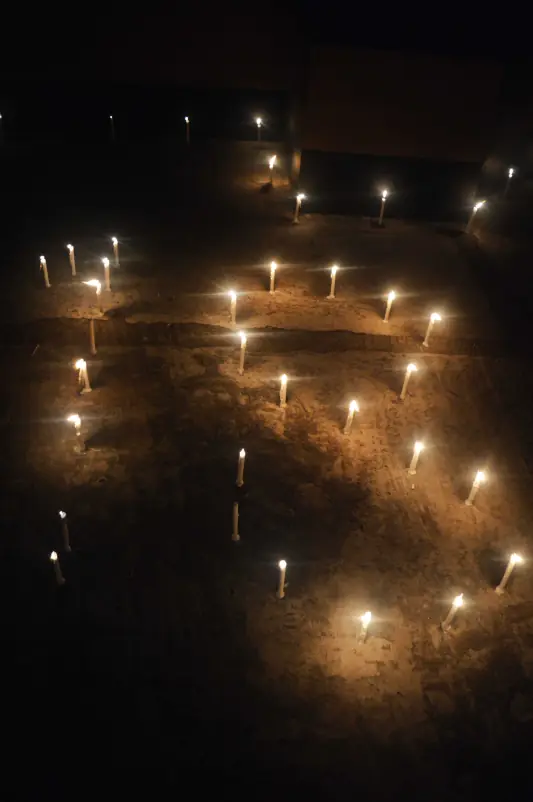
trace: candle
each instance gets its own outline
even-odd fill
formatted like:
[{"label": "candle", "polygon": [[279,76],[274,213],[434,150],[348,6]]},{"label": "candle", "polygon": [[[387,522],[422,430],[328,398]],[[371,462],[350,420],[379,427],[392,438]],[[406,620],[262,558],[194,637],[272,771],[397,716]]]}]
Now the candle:
[{"label": "candle", "polygon": [[[82,282],[87,285],[95,288],[95,289],[97,300],[101,293],[101,284],[100,280],[92,279],[90,280]],[[102,309],[101,305],[100,308]]]},{"label": "candle", "polygon": [[280,407],[284,409],[287,405],[287,386],[288,378],[286,374],[283,374],[280,378]]},{"label": "candle", "polygon": [[436,322],[440,322],[442,319],[440,313],[433,312],[430,317],[426,333],[425,338],[422,344],[424,347],[428,347],[429,343],[429,338],[434,325]]},{"label": "candle", "polygon": [[503,594],[508,581],[515,566],[515,565],[523,563],[523,558],[518,553],[513,553],[510,557],[509,561],[501,581],[500,581],[499,585],[495,588],[495,592],[500,595]]},{"label": "candle", "polygon": [[475,217],[477,213],[484,205],[486,201],[482,200],[474,204],[470,218],[466,228],[466,232],[470,232],[472,229]]},{"label": "candle", "polygon": [[366,641],[369,626],[371,622],[372,618],[372,614],[370,611],[366,611],[364,614],[359,617],[361,623],[361,627],[359,635],[359,641],[363,643]]},{"label": "candle", "polygon": [[71,552],[68,526],[67,519],[67,514],[63,511],[59,511],[59,515],[61,522],[61,527],[62,535],[64,546],[65,552]]},{"label": "candle", "polygon": [[81,420],[80,416],[76,414],[73,414],[67,417],[67,421],[73,424],[75,430],[76,438],[76,445],[75,450],[78,452],[84,452],[84,446],[81,442]]},{"label": "candle", "polygon": [[237,481],[236,483],[238,487],[242,487],[244,483],[243,477],[244,473],[244,467],[246,454],[245,449],[241,449],[239,453],[238,465],[237,476]]},{"label": "candle", "polygon": [[75,362],[75,367],[79,372],[79,380],[82,385],[81,393],[89,393],[92,389],[89,381],[87,365],[86,361],[84,359],[80,359]]},{"label": "candle", "polygon": [[109,115],[110,124],[111,132],[111,136],[113,143],[115,140],[115,133],[114,120],[112,115]]},{"label": "candle", "polygon": [[116,268],[120,267],[119,258],[118,240],[116,237],[112,237],[111,239],[113,247],[114,257],[114,265]]},{"label": "candle", "polygon": [[285,584],[286,570],[287,564],[285,560],[279,560],[278,566],[280,571],[279,578],[279,584],[278,586],[277,597],[282,600],[285,596]]},{"label": "candle", "polygon": [[463,593],[454,598],[452,605],[445,620],[441,624],[442,629],[445,633],[449,630],[457,612],[457,610],[463,606],[464,602]]},{"label": "candle", "polygon": [[413,456],[410,464],[409,471],[409,475],[415,475],[416,473],[417,464],[419,459],[420,454],[424,448],[424,444],[418,440],[414,445]]},{"label": "candle", "polygon": [[258,116],[255,120],[257,128],[257,140],[260,141],[261,139],[261,134],[262,118]]},{"label": "candle", "polygon": [[230,299],[230,311],[231,323],[236,326],[236,309],[237,295],[235,291],[232,290],[227,293]]},{"label": "candle", "polygon": [[57,554],[55,551],[52,551],[50,555],[50,559],[52,563],[54,570],[56,580],[58,585],[60,586],[65,584],[65,579],[62,573]]},{"label": "candle", "polygon": [[107,291],[111,291],[110,274],[110,263],[108,257],[103,257],[102,262],[104,267],[105,285]]},{"label": "candle", "polygon": [[277,157],[278,156],[274,155],[269,159],[270,180],[270,184],[273,185],[273,177],[274,167],[276,163]]},{"label": "candle", "polygon": [[392,304],[396,297],[396,294],[394,290],[392,290],[388,293],[387,300],[387,304],[384,318],[384,322],[388,322],[389,320]]},{"label": "candle", "polygon": [[243,375],[244,371],[245,353],[246,352],[247,338],[244,332],[239,332],[240,339],[241,345],[240,352],[239,375]]},{"label": "candle", "polygon": [[473,502],[481,484],[485,481],[486,477],[484,471],[478,470],[475,475],[470,493],[468,497],[464,503],[468,506],[472,506]]},{"label": "candle", "polygon": [[331,268],[331,276],[330,293],[328,296],[329,300],[335,298],[335,288],[336,276],[338,269],[338,265],[333,265]]},{"label": "candle", "polygon": [[508,170],[508,175],[506,184],[504,192],[504,197],[506,197],[509,187],[511,180],[515,172],[515,169],[511,166]]},{"label": "candle", "polygon": [[185,116],[184,121],[185,119],[186,129],[186,142],[188,146],[190,143],[190,121],[188,116]]},{"label": "candle", "polygon": [[352,400],[349,405],[349,409],[344,429],[344,434],[349,434],[351,429],[354,417],[355,412],[359,412],[359,408],[358,404],[356,400]]},{"label": "candle", "polygon": [[76,276],[76,269],[75,258],[74,247],[72,244],[68,244],[67,247],[69,254],[69,259],[73,278],[74,277]]},{"label": "candle", "polygon": [[275,278],[277,266],[277,263],[273,260],[270,265],[270,293],[274,295],[275,289]]},{"label": "candle", "polygon": [[383,226],[383,220],[385,205],[387,198],[388,194],[388,190],[384,189],[382,194],[381,201],[381,206],[379,220],[379,226]]},{"label": "candle", "polygon": [[90,351],[91,355],[96,355],[97,351],[95,341],[95,325],[94,318],[90,318],[89,323]]},{"label": "candle", "polygon": [[401,400],[405,400],[407,389],[411,374],[417,371],[417,367],[415,363],[411,363],[407,365],[404,381],[401,392],[400,397]]},{"label": "candle", "polygon": [[43,272],[44,279],[45,285],[46,288],[50,288],[51,285],[50,285],[48,273],[46,260],[43,254],[40,257],[40,268]]},{"label": "candle", "polygon": [[236,542],[240,540],[239,529],[239,506],[238,502],[233,502],[233,527],[232,540]]},{"label": "candle", "polygon": [[297,224],[299,221],[301,206],[302,202],[306,197],[304,193],[300,193],[296,195],[295,202],[295,210],[293,219],[293,223]]}]

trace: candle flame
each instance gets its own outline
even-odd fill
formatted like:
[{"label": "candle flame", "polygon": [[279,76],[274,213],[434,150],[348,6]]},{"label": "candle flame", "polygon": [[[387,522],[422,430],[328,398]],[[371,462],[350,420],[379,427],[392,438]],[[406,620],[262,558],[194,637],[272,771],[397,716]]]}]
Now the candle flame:
[{"label": "candle flame", "polygon": [[273,273],[275,272],[277,268],[277,264],[275,261],[271,261],[270,266],[272,274]]},{"label": "candle flame", "polygon": [[228,292],[228,296],[229,296],[232,302],[237,300],[237,295],[235,291],[232,290]]},{"label": "candle flame", "polygon": [[462,593],[461,593],[453,599],[453,607],[457,609],[458,608],[462,607],[464,603],[464,597]]},{"label": "candle flame", "polygon": [[257,126],[260,127],[261,127],[262,123],[262,119],[261,117],[257,117],[255,120]]},{"label": "candle flame", "polygon": [[56,562],[58,558],[57,553],[54,551],[53,550],[50,554],[50,559],[52,562]]},{"label": "candle flame", "polygon": [[108,268],[110,263],[108,258],[106,257],[105,257],[101,260],[105,268]]},{"label": "candle flame", "polygon": [[99,295],[101,292],[101,283],[99,280],[93,279],[92,280],[84,281],[83,283],[89,286],[97,288],[96,289],[96,295]]},{"label": "candle flame", "polygon": [[272,170],[275,164],[277,159],[277,155],[273,155],[269,160],[269,168]]},{"label": "candle flame", "polygon": [[246,455],[245,448],[241,449],[239,453],[239,457],[242,459],[244,459]]},{"label": "candle flame", "polygon": [[484,200],[482,200],[474,204],[473,209],[474,212],[476,212],[487,202]]},{"label": "candle flame", "polygon": [[187,115],[184,119],[186,123],[189,123],[189,118]]},{"label": "candle flame", "polygon": [[116,237],[112,237],[111,239],[114,246],[118,245],[118,239]]},{"label": "candle flame", "polygon": [[480,484],[486,480],[485,471],[479,470],[476,472],[475,479],[476,484]]},{"label": "candle flame", "polygon": [[420,454],[423,449],[424,451],[424,443],[420,441],[416,441],[414,445],[414,450],[416,454]]},{"label": "candle flame", "polygon": [[247,339],[246,334],[243,332],[239,332],[239,334],[241,342],[241,346],[242,346],[246,345]]},{"label": "candle flame", "polygon": [[280,560],[278,564],[280,569],[282,570],[286,569],[287,564],[285,560]]},{"label": "candle flame", "polygon": [[366,629],[369,625],[372,619],[372,614],[370,611],[366,611],[363,615],[360,616],[360,620],[364,628]]},{"label": "candle flame", "polygon": [[440,314],[436,312],[433,312],[430,318],[432,322],[434,322],[441,321],[442,319]]},{"label": "candle flame", "polygon": [[61,519],[67,518],[66,517],[66,512],[62,511],[59,511],[59,515]]},{"label": "candle flame", "polygon": [[396,292],[393,290],[391,290],[388,294],[388,301],[391,302],[395,300],[396,296]]},{"label": "candle flame", "polygon": [[81,420],[80,416],[76,414],[73,414],[67,417],[67,421],[72,423],[75,427],[75,428],[79,428],[81,425]]},{"label": "candle flame", "polygon": [[359,412],[359,407],[358,403],[355,399],[351,401],[349,405],[349,409],[350,413]]},{"label": "candle flame", "polygon": [[46,264],[46,260],[44,255],[41,255],[40,258],[40,263],[42,264]]},{"label": "candle flame", "polygon": [[416,372],[417,370],[417,365],[413,363],[409,363],[411,364],[408,364],[407,369],[406,369],[408,373]]},{"label": "candle flame", "polygon": [[75,364],[75,368],[79,370],[84,370],[86,367],[86,361],[83,359],[78,359]]},{"label": "candle flame", "polygon": [[303,193],[298,193],[296,197],[298,201],[301,201],[306,198],[305,194]]},{"label": "candle flame", "polygon": [[385,201],[388,195],[388,191],[389,190],[385,189],[382,194],[382,200]]},{"label": "candle flame", "polygon": [[338,266],[337,265],[333,265],[331,268],[331,275],[334,276],[335,276],[338,270]]},{"label": "candle flame", "polygon": [[67,246],[67,250],[68,248],[69,252],[72,252],[74,248],[74,246],[72,244],[68,244]]},{"label": "candle flame", "polygon": [[517,553],[512,553],[510,557],[510,562],[514,565],[523,563],[524,560],[523,560],[522,556]]},{"label": "candle flame", "polygon": [[512,167],[510,167],[508,172],[509,178],[513,176],[514,172],[514,168]]},{"label": "candle flame", "polygon": [[287,384],[288,378],[286,374],[282,374],[280,378],[280,379],[282,386]]}]

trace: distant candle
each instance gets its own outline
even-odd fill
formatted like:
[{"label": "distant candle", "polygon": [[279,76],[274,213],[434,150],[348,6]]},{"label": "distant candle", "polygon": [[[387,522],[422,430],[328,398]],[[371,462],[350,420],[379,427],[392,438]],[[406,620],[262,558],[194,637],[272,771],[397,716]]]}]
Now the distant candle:
[{"label": "distant candle", "polygon": [[114,259],[115,267],[119,267],[120,266],[119,261],[119,245],[118,240],[116,237],[112,237],[111,241],[112,241],[114,255]]},{"label": "distant candle", "polygon": [[278,588],[277,595],[279,599],[283,599],[285,595],[285,581],[287,564],[285,560],[280,560],[278,564],[279,570],[280,571],[279,578],[279,583]]},{"label": "distant candle", "polygon": [[411,363],[407,365],[404,381],[400,395],[400,399],[404,400],[406,396],[408,384],[412,373],[417,371],[417,367],[415,363]]},{"label": "distant candle", "polygon": [[239,453],[238,465],[237,476],[237,481],[236,483],[238,487],[242,487],[244,483],[244,478],[243,480],[244,472],[244,467],[246,454],[245,449],[241,449]]},{"label": "distant candle", "polygon": [[387,300],[387,304],[385,313],[384,318],[384,322],[388,322],[389,320],[392,304],[396,297],[396,292],[393,290],[388,293]]},{"label": "distant candle", "polygon": [[413,456],[410,464],[409,471],[409,475],[415,475],[416,473],[417,464],[419,459],[420,454],[424,448],[424,444],[418,440],[414,445]]},{"label": "distant candle", "polygon": [[236,311],[237,295],[235,291],[232,290],[227,293],[230,299],[230,311],[231,323],[236,326]]},{"label": "distant candle", "polygon": [[244,374],[245,352],[246,352],[247,338],[244,332],[239,332],[241,346],[240,350],[239,376]]},{"label": "distant candle", "polygon": [[104,267],[104,273],[106,290],[109,291],[111,290],[110,275],[110,263],[108,258],[105,257],[101,260]]},{"label": "distant candle", "polygon": [[330,293],[328,296],[329,300],[335,298],[335,288],[336,276],[338,269],[338,265],[333,265],[331,268],[331,276]]},{"label": "distant candle", "polygon": [[452,605],[446,618],[441,624],[443,632],[447,632],[449,630],[458,610],[464,605],[464,601],[463,594],[460,594],[453,599]]},{"label": "distant candle", "polygon": [[274,295],[275,289],[275,278],[277,266],[277,264],[274,260],[270,264],[270,293]]},{"label": "distant candle", "polygon": [[75,362],[75,367],[79,372],[79,378],[82,385],[81,393],[89,393],[92,389],[89,380],[87,365],[86,361],[84,359],[80,359]]},{"label": "distant candle", "polygon": [[63,511],[59,511],[59,515],[61,523],[62,536],[63,540],[64,547],[66,552],[71,552],[69,533],[67,519],[67,514]]},{"label": "distant candle", "polygon": [[424,341],[422,343],[424,347],[428,347],[429,343],[429,338],[434,325],[436,322],[440,322],[442,319],[440,314],[433,312],[430,317]]},{"label": "distant candle", "polygon": [[513,553],[510,557],[504,574],[499,584],[495,590],[497,594],[501,595],[504,591],[508,581],[516,565],[523,563],[523,558],[518,553]]},{"label": "distant candle", "polygon": [[280,378],[280,407],[284,409],[287,405],[287,386],[288,378],[286,374],[283,374]]},{"label": "distant candle", "polygon": [[65,580],[63,575],[61,569],[59,562],[57,553],[53,550],[50,555],[50,560],[52,563],[57,584],[61,586],[65,584]]},{"label": "distant candle", "polygon": [[72,276],[75,277],[76,275],[76,269],[75,258],[74,247],[72,244],[68,244],[67,247],[69,254],[69,259],[71,268]]},{"label": "distant candle", "polygon": [[363,615],[361,615],[359,619],[361,623],[361,628],[359,636],[359,640],[364,643],[366,640],[368,633],[368,629],[372,619],[372,614],[370,611],[366,611]]},{"label": "distant candle", "polygon": [[349,434],[351,429],[354,417],[355,412],[359,412],[359,408],[358,404],[356,400],[352,400],[349,405],[349,409],[344,429],[344,434]]},{"label": "distant candle", "polygon": [[464,503],[468,506],[472,506],[473,502],[481,484],[487,479],[483,470],[478,470],[475,475],[471,489],[468,497]]},{"label": "distant candle", "polygon": [[46,259],[45,259],[44,255],[40,255],[40,268],[43,272],[43,274],[45,285],[46,288],[50,288],[51,285],[50,285]]}]

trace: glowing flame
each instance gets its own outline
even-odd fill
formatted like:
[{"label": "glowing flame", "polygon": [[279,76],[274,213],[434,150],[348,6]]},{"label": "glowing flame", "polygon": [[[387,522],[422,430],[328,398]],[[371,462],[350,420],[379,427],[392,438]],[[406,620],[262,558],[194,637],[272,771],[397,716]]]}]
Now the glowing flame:
[{"label": "glowing flame", "polygon": [[67,518],[66,517],[66,512],[62,511],[59,511],[59,515],[61,519]]},{"label": "glowing flame", "polygon": [[475,480],[474,480],[477,485],[479,485],[485,481],[486,477],[484,471],[480,470],[478,470],[475,476]]},{"label": "glowing flame", "polygon": [[350,413],[359,412],[359,406],[357,401],[356,400],[352,400],[349,405],[349,409]]},{"label": "glowing flame", "polygon": [[280,560],[278,564],[280,569],[283,570],[285,570],[287,566],[287,562],[284,560]]},{"label": "glowing flame", "polygon": [[242,459],[244,459],[246,455],[245,448],[241,449],[239,453],[239,457]]},{"label": "glowing flame", "polygon": [[69,422],[73,424],[75,428],[79,428],[81,425],[81,420],[80,416],[76,414],[71,415],[67,417],[67,422]]},{"label": "glowing flame", "polygon": [[382,200],[385,201],[389,194],[387,189],[384,189],[382,195]]},{"label": "glowing flame", "polygon": [[513,565],[520,564],[524,561],[522,556],[516,553],[512,553],[510,557],[510,561]]},{"label": "glowing flame", "polygon": [[437,322],[442,320],[441,316],[439,313],[433,312],[430,318],[432,322]]},{"label": "glowing flame", "polygon": [[101,292],[101,283],[99,280],[93,279],[88,281],[84,281],[83,283],[89,286],[96,288],[96,295],[98,296]]},{"label": "glowing flame", "polygon": [[68,248],[69,252],[72,252],[74,248],[74,246],[72,244],[68,244],[67,246],[67,250]]},{"label": "glowing flame", "polygon": [[387,297],[389,302],[391,302],[395,300],[396,296],[396,294],[394,290],[391,290],[388,294],[388,296]]},{"label": "glowing flame", "polygon": [[43,254],[42,256],[41,254],[40,258],[40,262],[42,265],[46,264],[46,260]]},{"label": "glowing flame", "polygon": [[513,176],[514,172],[514,168],[512,167],[510,167],[508,173],[510,179]]},{"label": "glowing flame", "polygon": [[257,117],[255,120],[257,127],[261,127],[262,123],[262,119],[261,117]]},{"label": "glowing flame", "polygon": [[302,202],[301,201],[306,198],[305,194],[303,193],[298,193],[296,197],[298,201]]},{"label": "glowing flame", "polygon": [[285,386],[287,384],[288,378],[286,374],[282,374],[280,378],[281,384],[283,386]]},{"label": "glowing flame", "polygon": [[338,270],[338,266],[337,265],[333,265],[331,268],[331,275],[334,276],[335,276]]},{"label": "glowing flame", "polygon": [[275,273],[276,270],[278,265],[277,264],[275,261],[272,261],[270,265],[271,271],[273,273]]},{"label": "glowing flame", "polygon": [[75,364],[75,368],[79,370],[84,370],[86,367],[86,361],[83,359],[78,359]]},{"label": "glowing flame", "polygon": [[271,171],[276,163],[277,157],[278,156],[274,155],[269,159],[269,167]]},{"label": "glowing flame", "polygon": [[406,369],[408,373],[416,372],[417,371],[417,367],[416,364],[412,363],[410,363],[409,365],[408,363],[407,369]]},{"label": "glowing flame", "polygon": [[106,257],[105,257],[101,260],[105,268],[108,268],[110,264],[109,259]]},{"label": "glowing flame", "polygon": [[229,296],[232,302],[235,302],[237,298],[237,295],[235,291],[232,290],[228,292],[228,296]]},{"label": "glowing flame", "polygon": [[360,616],[360,620],[364,629],[367,629],[372,619],[372,614],[370,611],[366,611],[363,615]]},{"label": "glowing flame", "polygon": [[419,454],[424,450],[424,446],[423,442],[419,441],[416,441],[414,445],[414,450],[415,454]]},{"label": "glowing flame", "polygon": [[52,562],[56,562],[58,558],[57,553],[54,551],[52,551],[50,555],[50,559]]},{"label": "glowing flame", "polygon": [[242,346],[246,345],[247,341],[247,338],[245,333],[243,332],[239,332],[240,342],[241,340],[241,346]]},{"label": "glowing flame", "polygon": [[187,115],[184,119],[186,123],[189,123],[189,118]]},{"label": "glowing flame", "polygon": [[464,602],[464,598],[462,593],[460,594],[454,598],[453,603],[453,607],[457,609],[463,606]]},{"label": "glowing flame", "polygon": [[477,212],[486,202],[487,201],[483,200],[478,202],[474,205],[473,210],[475,212]]},{"label": "glowing flame", "polygon": [[116,237],[112,237],[111,239],[113,246],[117,246],[118,244],[118,239]]}]

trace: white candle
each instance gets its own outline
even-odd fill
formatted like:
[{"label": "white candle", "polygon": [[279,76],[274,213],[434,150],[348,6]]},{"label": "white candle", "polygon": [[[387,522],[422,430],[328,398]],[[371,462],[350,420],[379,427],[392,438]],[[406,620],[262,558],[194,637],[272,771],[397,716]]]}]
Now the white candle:
[{"label": "white candle", "polygon": [[335,298],[335,290],[336,276],[338,269],[338,265],[333,265],[331,268],[331,276],[330,293],[328,296],[329,300]]},{"label": "white candle", "polygon": [[257,128],[257,140],[260,141],[261,139],[261,134],[262,118],[258,117],[255,120]]},{"label": "white candle", "polygon": [[[97,302],[101,294],[101,281],[94,279],[82,282],[91,287],[95,287]],[[100,311],[103,312],[103,307],[100,301]]]},{"label": "white candle", "polygon": [[408,384],[412,373],[417,371],[417,367],[414,363],[410,363],[407,367],[403,384],[400,396],[400,400],[404,400],[406,396]]},{"label": "white candle", "polygon": [[504,197],[506,197],[509,187],[512,178],[515,172],[515,169],[511,166],[508,170],[508,175],[506,184],[504,192]]},{"label": "white candle", "polygon": [[188,146],[190,143],[190,121],[188,116],[185,116],[184,121],[185,119],[186,129],[186,142]]},{"label": "white candle", "polygon": [[114,266],[118,268],[119,266],[120,268],[119,257],[119,247],[118,240],[116,237],[112,237],[111,239],[113,247],[114,257]]},{"label": "white candle", "polygon": [[246,454],[245,449],[241,449],[239,453],[238,465],[237,476],[237,481],[236,483],[238,487],[242,487],[244,483],[244,478],[243,480],[244,472],[244,467]]},{"label": "white candle", "polygon": [[274,295],[275,289],[275,278],[277,266],[277,263],[273,260],[270,265],[270,293]]},{"label": "white candle", "polygon": [[466,232],[470,232],[472,228],[476,214],[484,205],[486,201],[482,200],[474,204],[470,218],[466,228]]},{"label": "white candle", "polygon": [[279,583],[278,587],[277,596],[279,599],[283,599],[285,595],[285,584],[286,570],[287,564],[285,560],[279,560],[278,566],[280,571],[279,578]]},{"label": "white candle", "polygon": [[45,285],[46,288],[50,288],[49,276],[48,273],[46,260],[43,254],[40,257],[40,268],[43,272],[43,274]]},{"label": "white candle", "polygon": [[416,473],[417,464],[419,459],[420,454],[424,448],[424,444],[418,440],[414,445],[413,456],[410,464],[409,471],[409,475],[415,475]]},{"label": "white candle", "polygon": [[445,620],[442,622],[441,626],[443,631],[446,632],[449,630],[457,612],[457,610],[463,606],[464,602],[463,593],[454,598],[452,605]]},{"label": "white candle", "polygon": [[233,502],[233,527],[232,540],[236,542],[240,540],[239,529],[239,506],[238,502]]},{"label": "white candle", "polygon": [[498,594],[501,595],[504,591],[515,565],[523,563],[523,558],[518,553],[513,553],[510,557],[509,561],[501,581],[494,591]]},{"label": "white candle", "polygon": [[442,319],[440,313],[433,312],[430,317],[426,333],[425,338],[422,344],[424,347],[428,347],[429,343],[429,338],[434,325],[436,322],[440,322]]},{"label": "white candle", "polygon": [[79,372],[79,380],[82,385],[81,393],[89,393],[92,389],[89,380],[87,364],[84,359],[80,359],[75,362],[75,367]]},{"label": "white candle", "polygon": [[230,311],[231,323],[236,326],[236,311],[237,295],[235,291],[232,290],[227,293],[230,299]]},{"label": "white candle", "polygon": [[74,427],[76,436],[76,451],[82,452],[84,449],[83,445],[81,442],[81,420],[80,416],[76,414],[73,414],[67,417],[67,421],[71,423]]},{"label": "white candle", "polygon": [[384,213],[385,205],[387,198],[388,194],[388,190],[383,190],[383,191],[381,199],[381,206],[379,220],[379,226],[382,226],[383,222]]},{"label": "white candle", "polygon": [[239,375],[243,375],[244,371],[245,355],[247,342],[247,338],[244,332],[239,332],[241,346],[240,349]]},{"label": "white candle", "polygon": [[67,519],[67,514],[63,511],[59,511],[59,515],[61,522],[61,526],[64,548],[66,552],[71,552],[69,533]]},{"label": "white candle", "polygon": [[274,168],[277,160],[277,156],[273,155],[269,160],[270,180],[270,184],[273,185],[273,180]]},{"label": "white candle", "polygon": [[90,351],[91,355],[96,355],[97,351],[95,341],[95,325],[94,318],[90,318],[89,323]]},{"label": "white candle", "polygon": [[293,223],[299,223],[300,211],[302,202],[306,197],[304,193],[300,193],[296,195],[295,202],[295,210],[293,219]]},{"label": "white candle", "polygon": [[111,291],[110,274],[110,263],[108,257],[102,258],[102,263],[104,267],[105,286],[107,291]]},{"label": "white candle", "polygon": [[472,486],[471,490],[468,497],[464,503],[468,506],[472,506],[473,502],[481,484],[485,481],[486,477],[484,471],[478,470],[475,475]]},{"label": "white candle", "polygon": [[286,374],[283,374],[280,378],[280,407],[284,409],[287,405],[287,386],[288,378]]},{"label": "white candle", "polygon": [[69,254],[69,259],[71,268],[72,276],[75,277],[76,275],[76,269],[75,258],[74,247],[72,244],[68,244],[67,247]]},{"label": "white candle", "polygon": [[392,290],[388,293],[387,300],[387,304],[385,313],[384,318],[384,322],[388,322],[389,320],[392,304],[396,297],[396,294],[394,290]]},{"label": "white candle", "polygon": [[359,412],[359,407],[357,402],[355,399],[350,402],[349,407],[348,413],[344,429],[344,434],[349,434],[351,429],[354,417],[355,412]]},{"label": "white candle", "polygon": [[111,136],[113,143],[115,140],[115,133],[114,120],[112,115],[109,115],[110,124],[111,130]]},{"label": "white candle", "polygon": [[372,618],[372,614],[370,611],[366,611],[364,614],[359,617],[361,623],[361,627],[359,635],[359,641],[363,643],[366,641],[369,626],[371,622]]},{"label": "white candle", "polygon": [[52,551],[50,555],[50,559],[52,563],[54,570],[56,580],[58,585],[62,585],[65,584],[65,579],[62,573],[57,554],[55,551]]}]

